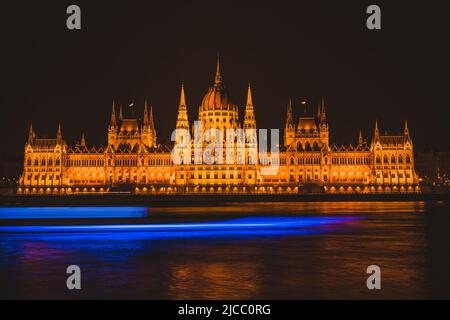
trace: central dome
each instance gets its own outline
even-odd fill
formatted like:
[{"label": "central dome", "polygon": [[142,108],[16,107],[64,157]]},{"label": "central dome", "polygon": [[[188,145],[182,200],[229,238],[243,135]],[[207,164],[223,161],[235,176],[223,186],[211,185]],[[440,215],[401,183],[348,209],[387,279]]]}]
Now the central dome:
[{"label": "central dome", "polygon": [[215,85],[214,87],[209,88],[208,92],[205,95],[202,101],[201,107],[202,111],[213,110],[223,109],[227,109],[231,104],[228,93],[224,87]]},{"label": "central dome", "polygon": [[205,95],[202,101],[201,107],[201,111],[203,111],[229,109],[234,107],[234,105],[231,101],[228,92],[222,82],[222,78],[220,72],[220,65],[218,59],[217,66],[215,78],[213,86],[209,88],[208,92]]}]

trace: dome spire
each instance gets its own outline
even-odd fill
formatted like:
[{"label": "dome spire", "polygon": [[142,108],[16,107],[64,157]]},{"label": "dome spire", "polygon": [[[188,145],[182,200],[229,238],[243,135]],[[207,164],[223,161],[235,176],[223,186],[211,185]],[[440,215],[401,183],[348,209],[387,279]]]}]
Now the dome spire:
[{"label": "dome spire", "polygon": [[222,83],[222,79],[220,69],[220,61],[219,52],[217,55],[216,76],[215,74],[215,85],[220,85]]}]

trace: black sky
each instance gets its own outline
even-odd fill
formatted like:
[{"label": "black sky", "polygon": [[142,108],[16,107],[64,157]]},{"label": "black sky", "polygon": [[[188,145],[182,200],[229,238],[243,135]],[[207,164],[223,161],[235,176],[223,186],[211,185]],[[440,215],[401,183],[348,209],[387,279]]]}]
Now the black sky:
[{"label": "black sky", "polygon": [[[300,109],[298,101],[305,97],[311,102],[314,113],[318,99],[324,95],[333,143],[356,143],[359,128],[367,136],[372,134],[374,121],[378,117],[381,130],[396,133],[402,130],[404,119],[408,119],[411,132],[417,148],[422,149],[431,146],[447,149],[450,145],[448,139],[449,101],[449,12],[442,1],[329,1],[184,1],[154,3],[147,1],[34,1],[2,4],[0,21],[1,49],[0,93],[2,153],[14,154],[22,152],[30,121],[39,134],[55,135],[58,123],[62,122],[64,139],[72,143],[85,131],[88,144],[105,144],[112,99],[125,104],[134,99],[141,113],[144,99],[148,97],[153,103],[159,143],[166,142],[175,124],[181,80],[185,83],[190,120],[196,119],[199,104],[214,76],[216,55],[219,51],[224,80],[242,115],[248,81],[252,83],[257,122],[259,128],[283,128],[287,99],[292,96],[298,116]],[[368,31],[365,26],[367,5],[374,3],[380,5],[382,12],[382,31]],[[66,6],[77,3],[82,9],[82,31],[66,30]]]}]

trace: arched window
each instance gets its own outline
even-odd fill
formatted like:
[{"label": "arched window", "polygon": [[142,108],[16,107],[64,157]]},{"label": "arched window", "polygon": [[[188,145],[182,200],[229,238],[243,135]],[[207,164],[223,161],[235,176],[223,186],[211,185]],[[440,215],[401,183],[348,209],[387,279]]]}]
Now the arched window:
[{"label": "arched window", "polygon": [[395,163],[396,161],[395,157],[393,154],[391,157],[391,163]]},{"label": "arched window", "polygon": [[403,163],[403,159],[401,155],[400,155],[398,159],[398,163],[401,163],[399,164]]},{"label": "arched window", "polygon": [[408,155],[406,155],[406,163],[410,163],[410,156]]},{"label": "arched window", "polygon": [[290,164],[293,165],[294,165],[294,159],[292,156],[290,159]]},{"label": "arched window", "polygon": [[41,165],[43,165],[43,167],[46,163],[46,161],[44,157],[41,161]]},{"label": "arched window", "polygon": [[379,164],[381,163],[381,159],[378,155],[376,158],[376,163]]},{"label": "arched window", "polygon": [[305,149],[310,149],[311,147],[310,143],[308,142],[306,142],[305,147]]},{"label": "arched window", "polygon": [[387,164],[388,163],[388,159],[386,155],[384,155],[383,162],[383,163]]},{"label": "arched window", "polygon": [[27,165],[30,166],[31,164],[31,158],[28,158],[27,161]]},{"label": "arched window", "polygon": [[55,162],[56,165],[60,165],[60,160],[58,157]]}]

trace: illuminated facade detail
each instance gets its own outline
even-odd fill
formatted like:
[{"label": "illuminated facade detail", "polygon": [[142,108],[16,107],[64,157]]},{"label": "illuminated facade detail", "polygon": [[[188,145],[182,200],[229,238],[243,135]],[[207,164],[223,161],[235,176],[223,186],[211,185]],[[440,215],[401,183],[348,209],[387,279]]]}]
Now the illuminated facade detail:
[{"label": "illuminated facade detail", "polygon": [[[243,153],[238,152],[236,145],[232,146],[231,156],[236,164],[217,161],[211,164],[205,163],[205,146],[213,140],[201,141],[200,146],[194,142],[195,126],[189,123],[184,84],[182,83],[175,130],[171,138],[177,144],[186,145],[186,149],[177,150],[173,145],[158,145],[152,106],[145,101],[142,120],[136,117],[124,117],[121,106],[116,117],[117,108],[113,100],[107,135],[107,146],[89,147],[83,134],[80,144],[69,146],[63,139],[61,126],[58,127],[56,139],[37,138],[31,125],[25,147],[24,170],[19,182],[18,194],[69,194],[83,192],[107,192],[124,185],[133,187],[137,193],[293,193],[312,192],[343,193],[402,192],[420,192],[414,167],[413,144],[406,121],[401,135],[381,135],[376,121],[373,138],[368,144],[359,131],[358,142],[353,146],[338,146],[330,144],[328,123],[324,99],[320,101],[316,116],[307,115],[306,105],[300,117],[295,122],[292,101],[288,102],[283,142],[277,160],[277,170],[271,174],[260,174],[270,154],[257,151],[257,139],[245,138]],[[239,120],[238,106],[233,103],[223,82],[218,60],[214,82],[205,95],[198,110],[198,122],[201,126],[201,138],[209,130],[214,130],[224,137],[228,129],[251,131],[257,129],[257,125],[251,87],[249,83],[243,121]],[[174,150],[180,161],[175,163],[172,154]],[[209,154],[216,159],[221,155],[217,153]]]}]

